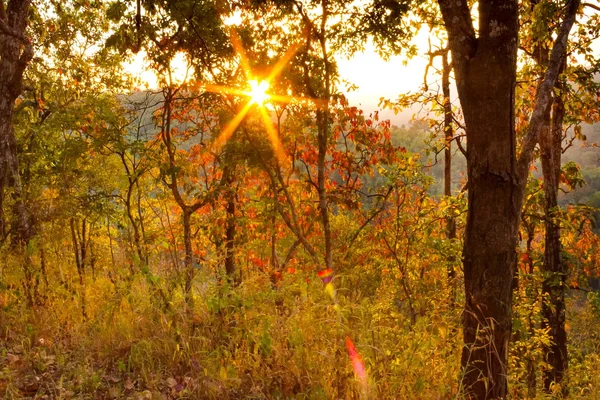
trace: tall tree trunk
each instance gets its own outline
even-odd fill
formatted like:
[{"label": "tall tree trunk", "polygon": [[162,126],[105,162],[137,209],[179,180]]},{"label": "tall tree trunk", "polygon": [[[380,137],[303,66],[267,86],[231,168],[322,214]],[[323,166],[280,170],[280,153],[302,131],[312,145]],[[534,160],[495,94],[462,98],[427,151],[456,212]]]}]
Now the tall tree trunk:
[{"label": "tall tree trunk", "polygon": [[[480,35],[476,50],[463,68],[456,68],[458,89],[467,128],[468,209],[463,256],[466,300],[463,321],[464,346],[461,361],[464,371],[462,382],[464,391],[476,399],[505,398],[507,393],[507,373],[508,347],[512,326],[512,281],[516,266],[516,248],[521,205],[516,164],[516,141],[514,113],[514,87],[516,79],[516,58],[518,25],[516,1],[507,1],[501,5],[490,2],[480,2]],[[497,23],[498,35],[491,35],[492,22]],[[458,56],[453,53],[453,59],[456,65]]]},{"label": "tall tree trunk", "polygon": [[[549,298],[542,303],[542,328],[549,328],[551,344],[544,347],[544,353],[551,368],[544,373],[544,388],[547,393],[551,393],[551,386],[554,382],[560,384],[568,368],[567,345],[567,337],[565,327],[565,283],[567,272],[566,266],[561,263],[560,227],[557,221],[559,180],[561,164],[562,146],[562,129],[565,113],[565,108],[563,96],[564,85],[561,81],[556,80],[552,108],[548,107],[544,128],[540,132],[539,139],[544,185],[545,244],[544,251],[542,294],[548,294]],[[544,39],[534,46],[534,58],[539,66],[548,67],[549,53],[548,44]],[[566,66],[566,48],[563,52],[563,61],[560,67],[561,73]],[[564,384],[560,389],[565,397],[568,393],[567,388]],[[532,4],[533,8],[538,4],[538,0],[534,0]],[[549,28],[549,36],[553,31]]]},{"label": "tall tree trunk", "polygon": [[[443,125],[445,142],[444,159],[444,196],[452,196],[451,184],[452,175],[451,177],[452,159],[451,144],[454,135],[453,124],[452,105],[450,99],[450,76],[451,68],[448,61],[448,51],[442,57],[443,62],[442,79],[443,103],[444,121]],[[456,226],[454,218],[448,216],[447,223],[447,236],[450,240],[456,237]]]},{"label": "tall tree trunk", "polygon": [[[549,297],[542,305],[542,328],[549,328],[551,344],[545,348],[548,363],[552,368],[544,373],[544,389],[549,392],[553,383],[561,383],[568,367],[567,350],[567,336],[565,328],[565,295],[567,268],[561,261],[560,227],[557,221],[558,195],[562,148],[562,128],[565,112],[565,108],[561,94],[555,96],[552,112],[552,124],[540,137],[540,143],[542,166],[544,181],[545,209],[545,244],[543,270],[544,274],[544,280],[542,284],[542,293],[548,293]],[[556,86],[560,93],[562,83],[558,82]],[[562,386],[563,395],[567,395],[566,386]]]},{"label": "tall tree trunk", "polygon": [[[446,50],[442,56],[442,62],[443,66],[442,73],[442,80],[443,102],[444,121],[443,125],[445,142],[444,157],[444,196],[452,196],[452,148],[451,144],[454,136],[452,106],[450,99],[450,77],[451,67],[448,61],[449,52]],[[453,309],[454,307],[456,287],[454,281],[456,274],[454,268],[455,257],[452,254],[448,259],[448,279],[452,289],[450,302]],[[446,235],[447,239],[451,240],[456,238],[456,219],[452,216],[448,216],[446,220]]]},{"label": "tall tree trunk", "polygon": [[[535,398],[537,390],[537,377],[536,364],[534,359],[534,355],[530,354],[525,358],[526,372],[526,380],[529,398]],[[534,263],[532,257],[532,244],[535,237],[535,226],[532,222],[524,225],[527,233],[526,248],[528,272],[529,276],[533,278],[534,268]],[[527,312],[527,332],[528,338],[532,338],[535,334],[536,323],[534,317],[534,312],[535,308],[531,307]],[[537,285],[529,285],[532,292],[537,293]],[[537,301],[537,294],[531,294],[534,302]],[[518,279],[517,282],[513,287],[514,289],[518,287]],[[514,277],[518,277],[517,273]]]},{"label": "tall tree trunk", "polygon": [[327,197],[325,186],[326,175],[325,162],[330,133],[330,112],[331,82],[332,68],[327,47],[326,25],[329,14],[328,0],[321,0],[321,5],[322,11],[320,31],[318,37],[322,58],[324,65],[324,73],[323,92],[321,99],[323,102],[316,114],[318,134],[317,186],[318,196],[318,202],[323,230],[325,249],[325,257],[324,255],[325,268],[329,269],[333,269],[333,247]]},{"label": "tall tree trunk", "polygon": [[478,35],[476,35],[467,1],[438,0],[448,34],[459,96],[465,119],[468,148],[467,160],[468,180],[468,210],[463,256],[465,287],[465,310],[463,316],[464,345],[461,361],[462,369],[462,390],[467,397],[478,399],[498,399],[507,397],[507,374],[508,348],[511,332],[512,283],[516,267],[516,246],[527,173],[552,94],[570,30],[574,22],[579,0],[570,0],[564,20],[556,39],[544,80],[537,88],[535,106],[520,154],[517,158],[514,112],[514,90],[516,82],[516,62],[519,27],[518,14],[518,1],[479,0]]},{"label": "tall tree trunk", "polygon": [[7,224],[4,215],[4,206],[5,192],[8,188],[12,189],[11,195],[14,201],[13,208],[13,219],[10,229],[13,235],[13,243],[26,243],[33,235],[33,216],[24,203],[19,170],[18,153],[13,123],[14,103],[22,92],[23,87],[22,83],[24,71],[33,55],[33,49],[25,33],[27,26],[30,0],[10,0],[5,10],[4,2],[0,2],[0,233],[3,239],[8,233]]},{"label": "tall tree trunk", "polygon": [[323,230],[325,249],[324,264],[326,268],[332,268],[333,264],[332,255],[332,242],[328,206],[325,185],[326,174],[325,167],[325,160],[327,152],[327,148],[329,132],[329,125],[328,110],[321,110],[317,112],[318,136],[318,149],[317,182],[318,202]]}]

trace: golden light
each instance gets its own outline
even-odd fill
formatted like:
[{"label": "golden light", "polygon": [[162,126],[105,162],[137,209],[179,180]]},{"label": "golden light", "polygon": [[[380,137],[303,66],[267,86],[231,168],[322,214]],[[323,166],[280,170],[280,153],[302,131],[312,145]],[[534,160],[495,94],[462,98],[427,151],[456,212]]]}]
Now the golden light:
[{"label": "golden light", "polygon": [[265,101],[269,99],[270,95],[266,93],[269,88],[269,83],[264,80],[259,82],[256,80],[251,80],[247,83],[249,83],[251,90],[246,94],[251,97],[251,102],[260,106],[262,106]]},{"label": "golden light", "polygon": [[250,65],[249,60],[239,38],[233,29],[229,31],[231,42],[235,52],[239,58],[240,65],[251,89],[245,91],[238,88],[212,84],[204,85],[204,89],[209,92],[249,97],[249,99],[224,129],[220,133],[215,142],[215,148],[219,149],[229,140],[249,112],[253,109],[252,105],[256,105],[264,125],[267,135],[278,160],[282,162],[285,158],[285,153],[271,116],[264,106],[265,101],[269,100],[274,103],[300,103],[318,105],[322,102],[318,99],[279,95],[267,93],[271,84],[281,73],[300,48],[300,43],[295,44],[288,48],[284,55],[280,58],[272,68],[269,74],[262,80],[250,79],[255,76]]}]

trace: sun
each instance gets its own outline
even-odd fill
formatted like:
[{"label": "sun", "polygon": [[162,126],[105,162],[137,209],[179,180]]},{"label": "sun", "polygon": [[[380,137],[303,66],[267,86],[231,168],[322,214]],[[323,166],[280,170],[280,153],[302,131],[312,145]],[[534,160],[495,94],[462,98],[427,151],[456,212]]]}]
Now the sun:
[{"label": "sun", "polygon": [[246,93],[250,96],[252,103],[261,106],[263,105],[265,101],[269,99],[270,95],[266,93],[269,88],[269,83],[266,81],[249,80],[248,83],[250,86],[250,91]]},{"label": "sun", "polygon": [[224,128],[216,139],[214,145],[215,149],[221,148],[230,138],[249,112],[253,109],[257,109],[263,121],[266,132],[278,160],[282,162],[285,158],[285,152],[280,142],[279,135],[274,126],[271,115],[263,104],[268,101],[275,103],[303,103],[308,102],[322,107],[319,99],[279,95],[267,92],[271,84],[281,73],[301,47],[300,42],[291,45],[271,69],[268,75],[261,80],[256,79],[251,67],[246,53],[236,32],[232,29],[229,34],[235,52],[239,57],[240,66],[247,80],[244,89],[234,87],[210,84],[204,85],[204,89],[209,92],[227,94],[250,98]]}]

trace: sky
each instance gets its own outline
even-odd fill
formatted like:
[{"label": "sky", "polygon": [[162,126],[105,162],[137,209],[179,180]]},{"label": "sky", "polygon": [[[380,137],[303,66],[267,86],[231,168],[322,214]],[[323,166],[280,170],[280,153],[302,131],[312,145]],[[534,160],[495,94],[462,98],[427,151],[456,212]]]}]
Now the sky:
[{"label": "sky", "polygon": [[[390,119],[392,123],[399,126],[408,123],[416,110],[407,110],[396,115],[390,110],[380,110],[378,106],[381,97],[391,100],[396,99],[399,94],[418,90],[423,84],[423,75],[427,61],[423,54],[427,48],[427,32],[422,32],[415,38],[414,42],[419,49],[420,54],[409,60],[404,66],[405,56],[395,56],[386,61],[380,58],[372,45],[367,45],[364,51],[354,55],[350,60],[342,57],[337,58],[338,67],[341,77],[348,82],[358,86],[357,90],[345,93],[351,105],[359,107],[367,114],[379,109],[380,119]],[[140,52],[132,58],[131,62],[124,65],[125,70],[141,81],[143,87],[156,88],[158,84],[156,76],[146,65],[144,52]],[[185,75],[185,56],[180,52],[171,63],[176,79],[182,79]]]},{"label": "sky", "polygon": [[[400,126],[409,123],[414,114],[420,111],[416,108],[405,110],[397,115],[391,110],[381,110],[378,105],[382,97],[393,101],[402,93],[418,91],[422,87],[425,68],[428,62],[425,56],[428,46],[429,31],[423,28],[413,40],[418,49],[418,55],[409,60],[404,56],[395,56],[386,61],[380,58],[372,45],[367,45],[364,51],[355,55],[349,59],[341,57],[336,58],[340,74],[343,79],[357,86],[357,90],[345,93],[351,105],[361,108],[367,115],[375,110],[379,110],[380,119],[390,119],[392,124]],[[158,86],[156,77],[149,69],[144,67],[144,53],[140,52],[135,56],[133,61],[125,66],[126,70],[153,89]],[[180,79],[185,75],[185,56],[180,52],[173,61],[174,75]],[[429,73],[428,81],[430,89],[434,89],[439,78],[431,69]],[[596,40],[595,47],[596,53],[600,53],[600,40]]]},{"label": "sky", "polygon": [[[337,61],[340,74],[343,78],[358,86],[358,90],[346,93],[349,102],[369,113],[379,109],[378,105],[382,97],[393,101],[402,93],[418,91],[422,87],[424,71],[428,61],[424,56],[427,49],[427,31],[422,31],[413,41],[419,49],[419,54],[408,61],[405,56],[395,56],[386,61],[380,58],[372,45],[350,59],[339,58]],[[381,119],[390,119],[392,123],[399,126],[408,123],[412,116],[418,110],[410,109],[396,115],[392,110],[380,110],[379,115]]]}]

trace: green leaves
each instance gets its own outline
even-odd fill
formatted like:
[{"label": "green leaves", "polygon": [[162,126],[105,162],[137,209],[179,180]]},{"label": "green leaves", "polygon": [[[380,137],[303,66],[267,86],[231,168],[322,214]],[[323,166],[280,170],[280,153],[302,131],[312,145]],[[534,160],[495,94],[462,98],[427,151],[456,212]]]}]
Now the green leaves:
[{"label": "green leaves", "polygon": [[106,14],[107,18],[113,22],[119,22],[124,16],[128,8],[127,4],[123,1],[114,1],[110,3],[106,10]]}]

